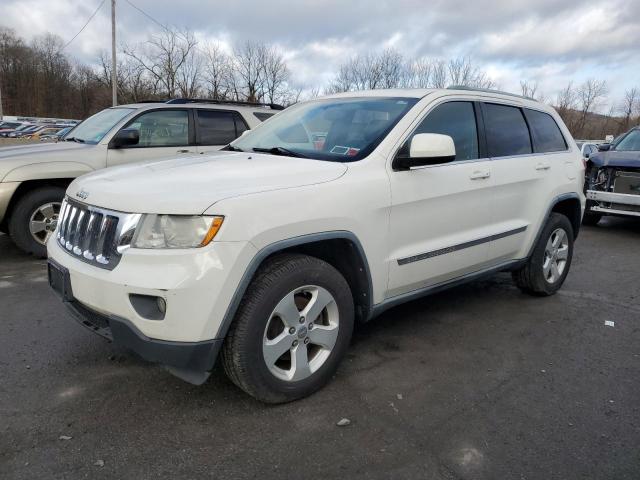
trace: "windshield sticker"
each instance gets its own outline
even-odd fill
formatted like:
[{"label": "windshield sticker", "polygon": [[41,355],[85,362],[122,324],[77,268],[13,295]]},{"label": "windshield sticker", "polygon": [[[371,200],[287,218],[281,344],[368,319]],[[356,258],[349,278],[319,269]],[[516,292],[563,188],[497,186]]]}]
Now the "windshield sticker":
[{"label": "windshield sticker", "polygon": [[360,150],[359,148],[351,147],[336,145],[330,151],[330,153],[341,155],[350,156],[356,156]]}]

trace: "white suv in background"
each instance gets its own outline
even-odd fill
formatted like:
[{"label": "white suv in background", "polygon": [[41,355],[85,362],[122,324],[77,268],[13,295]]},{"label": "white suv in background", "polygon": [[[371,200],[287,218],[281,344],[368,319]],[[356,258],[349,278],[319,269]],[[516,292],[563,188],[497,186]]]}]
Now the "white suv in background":
[{"label": "white suv in background", "polygon": [[355,321],[367,321],[396,304],[499,271],[511,271],[517,285],[525,292],[545,296],[558,291],[568,274],[584,208],[584,171],[579,150],[558,115],[548,106],[522,97],[494,92],[458,88],[438,90],[384,90],[346,93],[297,104],[233,142],[223,155],[161,161],[104,170],[79,178],[69,186],[57,231],[48,243],[50,283],[81,323],[97,333],[140,354],[145,359],[168,366],[174,374],[197,385],[205,381],[219,355],[232,382],[264,402],[286,402],[309,394],[331,379],[348,347]]},{"label": "white suv in background", "polygon": [[41,257],[46,256],[46,242],[55,229],[64,192],[73,179],[83,174],[106,167],[147,160],[207,153],[220,148],[284,108],[278,105],[193,99],[174,99],[167,101],[158,101],[119,106],[103,110],[84,121],[67,134],[64,142],[15,146],[0,148],[0,231],[10,234],[17,246],[23,250]]}]

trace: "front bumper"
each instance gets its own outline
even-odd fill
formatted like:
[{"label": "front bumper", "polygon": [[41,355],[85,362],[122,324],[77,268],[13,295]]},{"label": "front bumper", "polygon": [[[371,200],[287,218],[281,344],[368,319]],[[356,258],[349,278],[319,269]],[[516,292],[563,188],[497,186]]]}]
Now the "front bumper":
[{"label": "front bumper", "polygon": [[[81,261],[64,250],[53,240],[48,243],[49,262],[64,273],[66,286],[52,285],[62,296],[65,304],[80,323],[94,332],[137,353],[144,359],[168,366],[171,372],[192,383],[200,384],[208,377],[226,333],[221,327],[224,316],[250,260],[255,254],[255,247],[249,242],[214,242],[200,249],[178,250],[147,250],[129,249],[123,255],[119,264],[111,271],[99,268]],[[163,319],[146,318],[134,308],[131,295],[143,295],[163,298],[167,304]]]},{"label": "front bumper", "polygon": [[589,211],[606,214],[630,216],[640,217],[640,195],[615,193],[593,190],[587,190],[586,195],[587,200],[590,200]]},{"label": "front bumper", "polygon": [[81,325],[111,341],[115,344],[132,351],[145,360],[166,366],[171,373],[190,383],[199,385],[206,381],[222,346],[223,340],[217,339],[201,342],[172,342],[152,339],[144,335],[133,325],[125,319],[100,314],[83,305],[75,300],[64,300],[65,305],[73,316]]}]

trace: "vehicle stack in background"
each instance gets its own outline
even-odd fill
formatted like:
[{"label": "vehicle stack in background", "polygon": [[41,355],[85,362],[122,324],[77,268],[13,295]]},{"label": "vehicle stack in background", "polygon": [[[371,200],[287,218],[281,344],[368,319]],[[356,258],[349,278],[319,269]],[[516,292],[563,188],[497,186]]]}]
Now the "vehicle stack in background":
[{"label": "vehicle stack in background", "polygon": [[8,141],[2,139],[10,139],[50,141],[57,141],[74,126],[80,122],[79,120],[46,118],[22,117],[12,117],[4,116],[0,124],[0,146],[17,143]]}]

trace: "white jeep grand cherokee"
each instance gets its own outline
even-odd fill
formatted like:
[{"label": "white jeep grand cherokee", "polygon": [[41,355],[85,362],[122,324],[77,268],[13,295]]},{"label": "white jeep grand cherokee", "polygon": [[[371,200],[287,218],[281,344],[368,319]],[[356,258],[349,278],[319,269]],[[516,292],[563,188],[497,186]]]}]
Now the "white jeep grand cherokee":
[{"label": "white jeep grand cherokee", "polygon": [[341,94],[295,105],[230,144],[223,155],[161,161],[113,168],[83,176],[69,186],[56,233],[48,243],[50,283],[81,323],[103,336],[165,366],[180,377],[198,385],[206,380],[219,354],[230,379],[248,393],[265,402],[286,402],[309,394],[330,380],[347,350],[355,321],[367,321],[396,304],[495,272],[511,271],[519,288],[534,295],[551,295],[561,287],[568,273],[585,203],[582,189],[585,176],[579,150],[559,117],[551,108],[531,100],[498,92],[460,89],[437,90],[384,90]]}]

